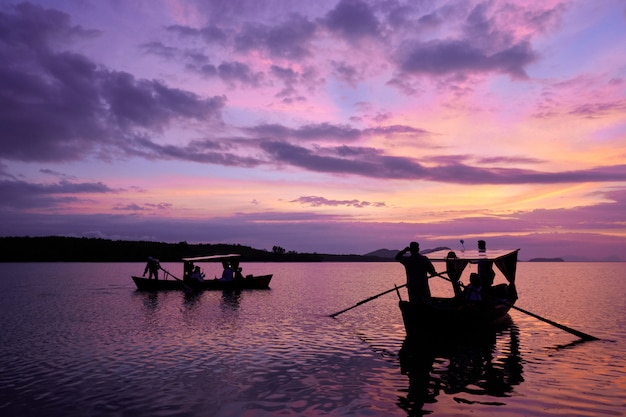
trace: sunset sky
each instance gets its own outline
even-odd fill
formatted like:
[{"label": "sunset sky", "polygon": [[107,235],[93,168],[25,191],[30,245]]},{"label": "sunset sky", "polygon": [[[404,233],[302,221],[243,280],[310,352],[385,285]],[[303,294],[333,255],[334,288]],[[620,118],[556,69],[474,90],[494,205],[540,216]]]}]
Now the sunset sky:
[{"label": "sunset sky", "polygon": [[289,251],[362,255],[381,248],[400,249],[416,239],[423,249],[441,246],[475,248],[477,239],[486,239],[488,248],[521,248],[520,258],[570,256],[602,259],[611,256],[626,260],[626,1],[618,0],[473,1],[327,0],[184,0],[52,0],[23,3],[0,0],[0,236],[69,236],[198,243],[236,243],[270,251],[275,244]]}]

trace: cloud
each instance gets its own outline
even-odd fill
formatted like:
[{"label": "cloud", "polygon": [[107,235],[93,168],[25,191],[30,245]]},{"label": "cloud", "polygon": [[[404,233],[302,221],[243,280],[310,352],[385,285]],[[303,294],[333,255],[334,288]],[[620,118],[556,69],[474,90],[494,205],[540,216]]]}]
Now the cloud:
[{"label": "cloud", "polygon": [[578,106],[569,112],[570,115],[581,116],[588,118],[598,118],[613,114],[622,114],[626,113],[626,100],[614,100],[616,101],[584,103]]},{"label": "cloud", "polygon": [[[412,240],[418,240],[423,248],[442,246],[460,249],[459,239],[465,239],[466,247],[474,240],[486,239],[490,248],[521,248],[520,259],[574,255],[599,260],[612,256],[624,258],[621,250],[626,242],[624,238],[612,234],[615,229],[608,222],[602,228],[582,233],[567,230],[568,224],[561,230],[554,227],[553,218],[570,219],[572,224],[583,219],[596,219],[602,217],[607,210],[611,212],[615,222],[623,222],[624,189],[616,189],[612,194],[616,201],[571,209],[539,210],[517,213],[505,217],[483,216],[473,218],[471,222],[460,220],[429,223],[411,222],[395,223],[377,222],[363,223],[353,221],[349,216],[323,215],[315,213],[265,212],[258,211],[248,214],[235,214],[229,217],[194,219],[173,219],[155,216],[98,214],[94,215],[59,214],[46,213],[42,214],[3,212],[0,218],[0,226],[5,236],[45,236],[49,235],[90,236],[94,233],[103,238],[137,240],[151,240],[175,243],[184,240],[191,243],[236,243],[269,250],[276,244],[299,252],[364,254],[382,248],[399,249]],[[580,252],[580,241],[585,243],[585,253]]]},{"label": "cloud", "polygon": [[489,168],[475,167],[453,162],[432,167],[424,165],[414,158],[384,155],[384,152],[367,152],[364,157],[361,149],[350,152],[351,148],[344,147],[334,148],[321,148],[316,151],[289,143],[278,141],[264,141],[261,146],[271,160],[280,164],[286,164],[318,172],[346,174],[383,179],[423,180],[462,184],[540,184],[594,182],[613,182],[622,181],[626,176],[626,165],[619,165],[564,172],[545,172],[515,168]]},{"label": "cloud", "polygon": [[170,210],[174,205],[170,203],[160,203],[156,204],[148,203],[144,204],[130,203],[123,205],[117,205],[113,207],[113,210],[118,211],[142,212],[153,211],[165,211]]},{"label": "cloud", "polygon": [[347,125],[340,125],[328,123],[320,123],[318,124],[309,124],[303,125],[297,128],[291,128],[277,124],[262,124],[244,129],[250,133],[262,137],[278,138],[285,139],[298,139],[310,141],[317,140],[333,140],[341,142],[352,142],[362,137],[365,132]]},{"label": "cloud", "polygon": [[273,58],[282,58],[292,60],[299,60],[311,55],[307,45],[312,39],[315,34],[316,29],[316,25],[303,16],[296,14],[292,14],[284,21],[273,26],[257,23],[248,23],[243,28],[235,37],[234,41],[236,50],[241,53],[247,53],[253,50],[263,51]]},{"label": "cloud", "polygon": [[80,201],[78,195],[82,195],[112,193],[117,192],[101,182],[92,183],[80,182],[72,182],[64,180],[54,183],[45,184],[14,180],[2,180],[0,183],[0,193],[3,197],[0,201],[0,207],[6,208],[19,209],[54,208],[72,202]]},{"label": "cloud", "polygon": [[403,72],[411,74],[419,74],[436,75],[456,73],[482,73],[491,72],[508,74],[514,78],[527,78],[524,67],[536,60],[536,56],[528,42],[523,42],[491,54],[486,52],[475,46],[469,40],[435,40],[426,42],[413,42],[404,46],[397,54],[397,63]]},{"label": "cloud", "polygon": [[228,32],[216,25],[210,25],[199,29],[181,25],[170,25],[166,27],[167,31],[183,37],[199,37],[209,44],[225,44],[229,39]]},{"label": "cloud", "polygon": [[354,199],[350,200],[330,200],[323,197],[315,196],[302,196],[298,198],[290,201],[290,202],[295,203],[299,203],[310,206],[314,207],[329,206],[333,207],[344,206],[359,208],[374,207],[384,207],[387,205],[383,202],[374,202],[362,201]]},{"label": "cloud", "polygon": [[246,84],[252,86],[258,86],[263,78],[263,73],[259,72],[255,72],[245,63],[233,61],[234,62],[224,62],[217,66],[217,75],[227,83],[232,85],[238,83]]},{"label": "cloud", "polygon": [[0,46],[0,73],[0,130],[4,133],[0,145],[0,153],[4,158],[22,161],[71,161],[81,159],[87,155],[108,149],[103,155],[124,150],[126,139],[139,131],[145,134],[158,134],[172,123],[183,120],[219,120],[226,100],[220,96],[204,99],[191,92],[169,87],[160,81],[139,79],[128,73],[108,70],[95,64],[82,55],[68,52],[55,52],[49,40],[71,36],[88,36],[92,33],[70,25],[67,14],[30,5],[20,5],[12,9],[12,13],[0,13],[0,22],[3,28],[3,39]]},{"label": "cloud", "polygon": [[359,0],[340,0],[335,8],[327,13],[322,22],[328,29],[340,35],[345,39],[352,42],[365,38],[379,38],[380,24],[373,11],[367,3]]}]

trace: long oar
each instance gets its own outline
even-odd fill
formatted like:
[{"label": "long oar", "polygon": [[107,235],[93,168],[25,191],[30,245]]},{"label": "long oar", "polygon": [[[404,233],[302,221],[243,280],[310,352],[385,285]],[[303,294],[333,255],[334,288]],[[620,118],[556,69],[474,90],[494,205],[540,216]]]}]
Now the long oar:
[{"label": "long oar", "polygon": [[172,277],[177,280],[180,281],[185,290],[190,292],[194,290],[189,286],[182,280],[172,274],[168,271],[161,267],[161,271],[162,269],[164,272]]},{"label": "long oar", "polygon": [[373,300],[377,298],[390,292],[394,291],[398,288],[400,288],[406,286],[406,284],[401,285],[401,286],[390,289],[378,294],[358,302],[354,305],[352,306],[337,312],[329,315],[329,316],[334,318],[335,317],[354,308],[358,307],[358,306]]},{"label": "long oar", "polygon": [[[345,309],[329,315],[331,317],[335,317],[341,314],[359,306],[363,304],[373,300],[381,296],[396,290],[407,285],[403,284],[404,285],[396,286],[394,284],[394,288],[390,289],[378,294],[358,302],[354,305]],[[433,275],[428,278],[431,278],[436,276],[440,276],[448,272],[446,271]]]},{"label": "long oar", "polygon": [[[531,312],[518,307],[513,304],[489,295],[490,294],[483,294],[502,303],[516,310],[535,318],[551,325],[565,331],[577,336],[584,340],[590,341],[593,340],[601,340],[598,338],[593,336],[548,319]],[[451,282],[454,282],[449,278],[441,276],[441,278]],[[460,283],[458,283],[463,287],[466,287]]]}]

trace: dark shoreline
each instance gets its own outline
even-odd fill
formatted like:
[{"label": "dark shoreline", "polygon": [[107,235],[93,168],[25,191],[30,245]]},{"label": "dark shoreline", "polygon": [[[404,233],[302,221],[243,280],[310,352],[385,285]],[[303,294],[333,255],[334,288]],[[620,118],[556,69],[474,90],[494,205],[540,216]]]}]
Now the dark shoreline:
[{"label": "dark shoreline", "polygon": [[148,256],[152,256],[163,262],[178,262],[184,257],[236,253],[241,255],[241,260],[245,262],[391,262],[393,259],[383,257],[351,254],[341,255],[310,253],[299,253],[278,248],[272,252],[241,245],[219,244],[190,244],[186,242],[170,243],[147,241],[137,241],[111,240],[99,238],[85,238],[49,236],[47,237],[0,237],[0,262],[145,262]]},{"label": "dark shoreline", "polygon": [[[153,256],[163,262],[178,262],[185,257],[235,253],[240,254],[242,262],[393,262],[397,250],[380,249],[364,255],[345,254],[300,253],[276,247],[271,251],[235,244],[190,244],[186,242],[172,243],[145,241],[114,240],[99,238],[86,238],[54,236],[44,237],[0,237],[0,262],[145,262],[148,256]],[[519,260],[519,262],[624,262],[618,258],[598,260],[582,259],[567,259],[560,257],[552,258],[534,258],[527,260]],[[447,248],[439,247],[422,251],[427,257],[429,252]]]}]

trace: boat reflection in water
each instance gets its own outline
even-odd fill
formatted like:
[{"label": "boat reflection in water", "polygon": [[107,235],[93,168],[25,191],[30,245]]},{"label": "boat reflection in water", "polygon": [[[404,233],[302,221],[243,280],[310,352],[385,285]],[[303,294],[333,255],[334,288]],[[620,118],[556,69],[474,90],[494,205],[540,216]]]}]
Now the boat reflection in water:
[{"label": "boat reflection in water", "polygon": [[424,334],[406,338],[399,353],[401,372],[409,377],[409,386],[405,397],[400,397],[397,405],[412,415],[424,415],[430,412],[423,410],[425,404],[437,402],[437,396],[443,393],[453,396],[455,402],[480,403],[503,406],[504,402],[476,400],[476,396],[505,397],[509,396],[514,386],[523,382],[522,372],[523,368],[519,348],[519,330],[509,321],[496,328],[486,329],[480,333],[450,334]]}]

